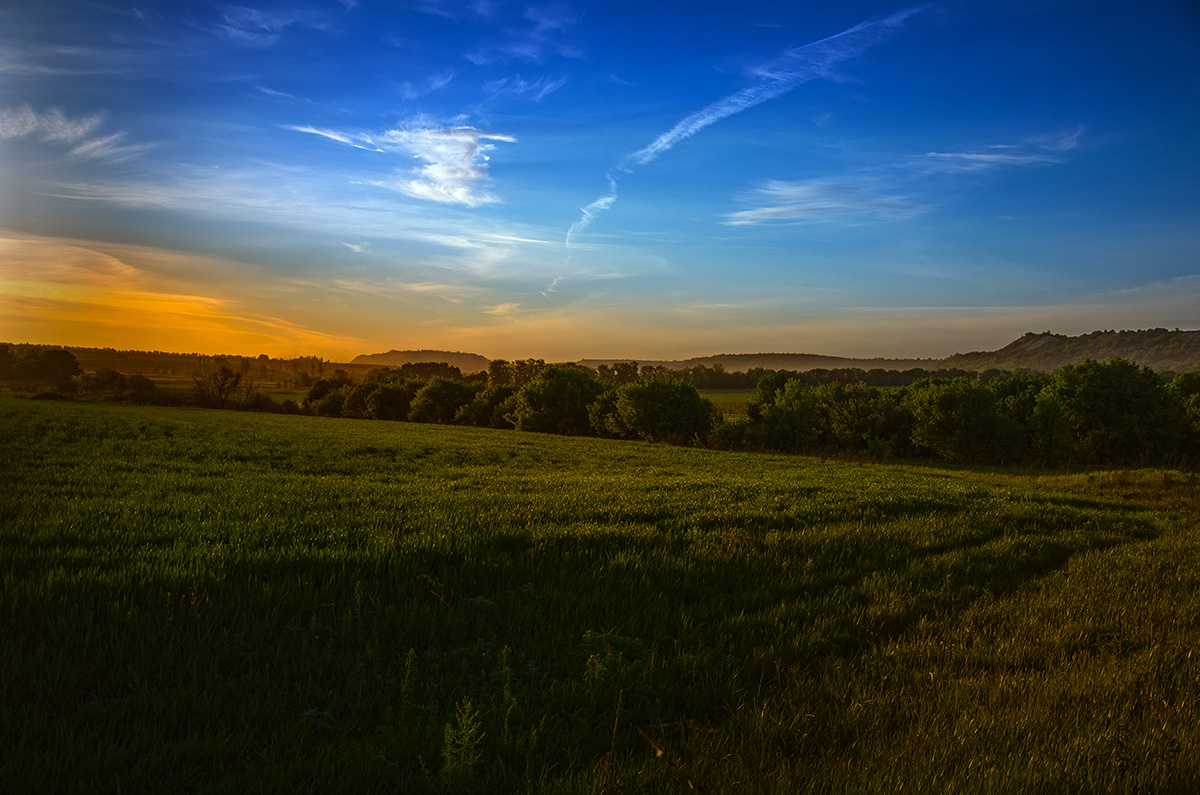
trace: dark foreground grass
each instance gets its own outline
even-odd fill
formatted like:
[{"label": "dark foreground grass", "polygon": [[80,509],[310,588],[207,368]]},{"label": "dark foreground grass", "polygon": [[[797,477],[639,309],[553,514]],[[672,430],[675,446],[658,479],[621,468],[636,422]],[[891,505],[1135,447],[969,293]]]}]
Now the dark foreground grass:
[{"label": "dark foreground grass", "polygon": [[1159,471],[1042,476],[854,464],[433,426],[3,399],[0,405],[0,788],[7,792],[908,792],[1185,792],[1200,789],[1200,548],[1196,476]]}]

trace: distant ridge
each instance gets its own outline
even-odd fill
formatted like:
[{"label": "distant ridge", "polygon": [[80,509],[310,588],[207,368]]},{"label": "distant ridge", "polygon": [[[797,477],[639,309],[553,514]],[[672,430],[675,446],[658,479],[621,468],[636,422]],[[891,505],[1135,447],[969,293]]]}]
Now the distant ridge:
[{"label": "distant ridge", "polygon": [[[770,353],[726,354],[698,357],[682,360],[636,360],[640,366],[661,366],[670,369],[684,369],[702,365],[711,368],[719,366],[730,372],[742,372],[759,368],[763,369],[805,371],[816,369],[841,369],[846,368],[900,370],[918,368],[933,369],[942,367],[942,360],[928,359],[851,358],[812,354]],[[630,359],[583,359],[578,364],[594,368],[601,364],[634,361]]]},{"label": "distant ridge", "polygon": [[429,350],[393,350],[386,353],[366,354],[357,356],[349,363],[379,366],[399,366],[404,364],[422,362],[443,362],[458,368],[464,374],[468,374],[488,370],[490,360],[478,354]]},{"label": "distant ridge", "polygon": [[990,369],[1011,370],[1021,368],[1040,371],[1050,371],[1089,359],[1100,361],[1122,358],[1158,371],[1190,372],[1200,370],[1200,330],[1185,331],[1157,328],[1145,330],[1098,331],[1074,337],[1050,332],[1036,333],[1030,332],[997,351],[954,354],[941,362],[943,367],[977,371]]}]

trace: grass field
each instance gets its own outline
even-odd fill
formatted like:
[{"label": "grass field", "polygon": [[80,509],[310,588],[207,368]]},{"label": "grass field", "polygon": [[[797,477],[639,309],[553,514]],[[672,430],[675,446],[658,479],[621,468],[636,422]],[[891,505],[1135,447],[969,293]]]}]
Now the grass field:
[{"label": "grass field", "polygon": [[1200,789],[1200,496],[1195,474],[1152,470],[1055,475],[826,461],[454,427],[17,399],[0,394],[0,779],[6,792],[751,792],[1186,792]]},{"label": "grass field", "polygon": [[755,395],[755,389],[709,389],[707,390],[699,390],[701,396],[709,400],[713,405],[715,410],[729,416],[746,414],[748,401]]}]

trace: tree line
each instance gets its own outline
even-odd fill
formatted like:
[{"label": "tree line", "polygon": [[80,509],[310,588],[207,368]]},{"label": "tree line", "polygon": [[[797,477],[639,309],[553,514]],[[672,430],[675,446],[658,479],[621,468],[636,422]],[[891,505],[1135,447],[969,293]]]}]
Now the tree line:
[{"label": "tree line", "polygon": [[988,371],[984,373],[888,371],[765,371],[759,374],[745,416],[722,417],[680,371],[638,370],[634,363],[593,370],[577,365],[547,365],[539,360],[494,363],[486,379],[454,379],[449,373],[418,380],[401,368],[376,371],[358,384],[343,374],[317,381],[306,397],[301,410],[318,415],[430,422],[709,446],[714,448],[821,454],[851,453],[880,458],[930,458],[971,463],[1067,465],[1072,463],[1126,465],[1180,463],[1200,457],[1200,373],[1177,374],[1168,382],[1148,368],[1118,359],[1068,365],[1052,373]]},{"label": "tree line", "polygon": [[201,358],[188,399],[160,394],[148,378],[106,370],[83,375],[72,353],[57,348],[31,352],[22,359],[0,344],[0,380],[135,401],[308,414],[316,416],[448,424],[706,446],[711,448],[818,454],[855,454],[877,458],[928,458],[982,464],[1103,465],[1182,464],[1200,457],[1200,373],[1171,374],[1170,379],[1123,359],[1069,364],[1052,373],[870,370],[757,371],[745,416],[723,416],[699,393],[698,385],[731,382],[719,366],[670,370],[622,362],[592,370],[577,364],[550,364],[538,359],[492,361],[488,371],[465,376],[456,367],[436,361],[376,369],[358,381],[340,369],[313,382],[301,402],[271,400],[239,371],[217,360]]},{"label": "tree line", "polygon": [[929,377],[895,389],[873,388],[861,382],[837,382],[811,386],[802,376],[776,373],[759,381],[744,423],[719,426],[719,445],[799,452],[848,451],[883,457],[927,457],[972,463],[1065,465],[1070,463],[1128,465],[1186,462],[1200,456],[1200,373],[1177,374],[1168,384],[1150,369],[1119,358],[1103,362],[1090,360],[1065,366],[1050,374],[1021,371],[989,377]]}]

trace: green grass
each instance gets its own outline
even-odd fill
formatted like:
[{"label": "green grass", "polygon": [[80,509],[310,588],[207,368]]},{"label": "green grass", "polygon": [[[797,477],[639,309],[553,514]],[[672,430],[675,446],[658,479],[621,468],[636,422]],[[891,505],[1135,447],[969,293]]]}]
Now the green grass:
[{"label": "green grass", "polygon": [[701,396],[709,400],[717,411],[729,416],[746,414],[748,401],[755,395],[755,389],[708,389],[699,391]]},{"label": "green grass", "polygon": [[0,775],[8,792],[719,792],[1188,792],[1200,787],[1200,498],[1195,474],[1151,470],[1039,476],[957,468],[869,465],[464,428],[80,403],[43,403],[0,396]]}]

